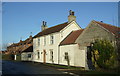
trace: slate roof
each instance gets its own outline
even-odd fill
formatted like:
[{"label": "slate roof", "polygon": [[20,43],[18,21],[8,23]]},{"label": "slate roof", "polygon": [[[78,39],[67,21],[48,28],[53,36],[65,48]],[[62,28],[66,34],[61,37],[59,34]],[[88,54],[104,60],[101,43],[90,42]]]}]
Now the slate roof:
[{"label": "slate roof", "polygon": [[62,45],[74,44],[76,40],[83,31],[85,29],[81,29],[79,30],[73,31],[59,44]]},{"label": "slate roof", "polygon": [[30,46],[23,51],[24,52],[33,52],[33,45]]},{"label": "slate roof", "polygon": [[101,22],[95,21],[95,22],[106,29],[114,34],[115,36],[120,37],[120,27],[115,26]]},{"label": "slate roof", "polygon": [[40,32],[36,35],[35,34],[34,38],[41,36],[46,35],[57,32],[61,31],[62,29],[66,27],[69,23],[67,22],[60,24],[46,29]]}]

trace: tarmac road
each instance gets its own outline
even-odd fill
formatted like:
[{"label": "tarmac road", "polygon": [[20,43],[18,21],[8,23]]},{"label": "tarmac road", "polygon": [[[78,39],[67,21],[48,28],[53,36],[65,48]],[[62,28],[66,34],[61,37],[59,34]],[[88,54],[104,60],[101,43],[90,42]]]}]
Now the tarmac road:
[{"label": "tarmac road", "polygon": [[[63,71],[60,71],[56,69],[52,68],[48,66],[46,66],[42,64],[38,63],[26,62],[10,61],[2,61],[2,75],[13,75],[18,74],[18,75],[23,74],[27,74],[31,75],[34,74],[34,75],[35,76],[35,73],[37,75],[41,74],[39,75],[41,76],[42,74],[45,75],[52,75],[50,74],[54,75],[59,76],[57,75],[62,75],[62,76],[65,74],[61,72]],[[24,75],[20,75],[22,76]]]}]

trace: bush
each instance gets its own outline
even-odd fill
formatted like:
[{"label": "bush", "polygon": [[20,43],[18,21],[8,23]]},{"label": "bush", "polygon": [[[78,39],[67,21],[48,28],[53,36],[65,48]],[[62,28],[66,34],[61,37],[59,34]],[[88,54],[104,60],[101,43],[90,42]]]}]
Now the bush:
[{"label": "bush", "polygon": [[92,56],[94,60],[94,63],[97,63],[93,65],[96,65],[101,68],[108,69],[106,68],[111,68],[111,66],[114,66],[116,57],[115,51],[113,46],[111,42],[107,40],[96,40],[92,48]]}]

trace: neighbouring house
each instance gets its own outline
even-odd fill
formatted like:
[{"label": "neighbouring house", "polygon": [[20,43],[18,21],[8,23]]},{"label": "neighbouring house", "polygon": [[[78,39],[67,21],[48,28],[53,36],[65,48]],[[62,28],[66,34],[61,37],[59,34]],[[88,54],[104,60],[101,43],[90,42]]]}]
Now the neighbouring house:
[{"label": "neighbouring house", "polygon": [[21,39],[18,43],[14,43],[7,47],[7,49],[6,54],[10,54],[14,55],[14,59],[17,60],[16,58],[20,58],[16,56],[20,56],[22,52],[26,50],[26,48],[31,47],[29,46],[34,45],[31,43],[33,43],[32,39],[33,41],[33,37],[30,35],[28,39],[27,37],[27,39],[23,41]]},{"label": "neighbouring house", "polygon": [[28,39],[27,37],[27,39],[23,41],[21,39],[18,43],[14,43],[7,47],[7,50],[8,54],[18,54],[22,52],[23,51],[25,51],[23,50],[32,45],[32,43],[33,37],[31,36],[30,35]]},{"label": "neighbouring house", "polygon": [[30,46],[24,50],[21,54],[21,60],[24,61],[32,61],[32,59],[33,55],[32,57],[33,51],[33,45]]},{"label": "neighbouring house", "polygon": [[89,23],[89,24],[84,30],[81,35],[77,38],[76,42],[78,42],[79,46],[80,49],[86,51],[86,55],[87,53],[86,58],[86,64],[87,62],[86,66],[88,66],[88,69],[92,69],[93,68],[89,66],[92,66],[91,61],[91,57],[88,56],[88,53],[89,55],[91,50],[90,50],[92,43],[95,43],[93,42],[97,39],[105,39],[110,41],[110,43],[111,41],[113,45],[116,49],[114,50],[119,53],[119,50],[118,49],[120,45],[119,42],[120,44],[120,27],[118,27],[108,24],[102,22],[104,21],[99,22],[94,20]]}]

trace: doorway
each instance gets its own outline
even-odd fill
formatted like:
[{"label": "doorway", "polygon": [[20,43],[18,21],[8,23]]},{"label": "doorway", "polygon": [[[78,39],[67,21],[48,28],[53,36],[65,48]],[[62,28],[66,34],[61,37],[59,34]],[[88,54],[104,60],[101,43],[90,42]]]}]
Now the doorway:
[{"label": "doorway", "polygon": [[43,50],[43,63],[46,63],[46,50]]}]

